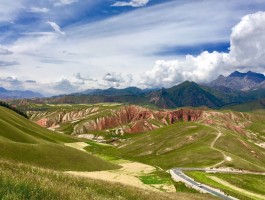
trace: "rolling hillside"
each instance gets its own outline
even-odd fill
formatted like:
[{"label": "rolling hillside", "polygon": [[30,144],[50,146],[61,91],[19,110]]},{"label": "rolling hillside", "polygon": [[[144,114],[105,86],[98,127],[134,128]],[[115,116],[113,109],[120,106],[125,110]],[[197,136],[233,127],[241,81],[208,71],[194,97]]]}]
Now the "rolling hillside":
[{"label": "rolling hillside", "polygon": [[[161,110],[131,105],[124,105],[115,103],[87,105],[81,104],[77,105],[65,104],[31,104],[24,106],[28,106],[31,119],[34,123],[30,122],[25,118],[5,108],[0,108],[0,125],[6,128],[0,134],[0,154],[2,159],[8,160],[8,164],[0,163],[10,175],[10,163],[19,162],[51,169],[66,171],[87,171],[117,169],[117,164],[125,160],[135,161],[153,166],[161,170],[156,172],[159,177],[163,177],[166,170],[177,167],[221,168],[230,169],[240,169],[258,172],[265,172],[265,137],[264,133],[265,127],[263,122],[265,121],[264,110],[252,112],[239,112],[228,110],[212,110],[205,108],[184,108],[173,110]],[[81,140],[80,138],[89,139],[85,148],[90,154],[65,146],[65,143],[73,143]],[[179,196],[165,196],[157,199],[172,198],[194,199],[194,195],[186,196],[180,193]],[[222,189],[235,196],[241,197],[240,193],[217,184],[216,187]],[[138,177],[149,183],[155,174],[149,174]],[[12,181],[12,190],[18,191],[16,185],[17,177],[9,175]],[[53,179],[49,172],[40,172],[50,179],[59,183],[61,181]],[[71,196],[77,187],[72,187],[69,193],[62,192],[58,186],[58,191]],[[45,196],[41,179],[38,190]],[[131,188],[127,188],[123,199],[130,198],[127,193]],[[66,184],[75,180],[65,176]],[[182,185],[175,184],[177,191],[181,191]],[[22,180],[21,184],[31,185],[31,182]],[[91,193],[96,182],[88,187]],[[146,197],[139,191],[139,199]],[[105,184],[109,189],[113,189],[112,185]],[[81,195],[88,196],[86,192],[82,191]],[[61,134],[53,132],[47,129],[53,129]],[[108,193],[108,198],[115,196]],[[93,195],[101,196],[101,192]],[[88,184],[89,180],[81,184]],[[247,175],[243,178],[250,179]],[[46,128],[41,128],[38,124]],[[77,136],[75,138],[69,135]],[[32,178],[36,176],[31,174]]]},{"label": "rolling hillside", "polygon": [[51,200],[64,199],[68,200],[75,199],[85,200],[89,199],[106,200],[116,200],[117,198],[121,200],[147,200],[151,199],[156,200],[172,200],[176,199],[183,200],[187,200],[191,199],[198,200],[202,200],[206,198],[210,200],[218,199],[208,194],[168,193],[158,192],[150,190],[145,190],[120,184],[97,180],[66,175],[58,172],[59,171],[48,170],[43,168],[39,168],[15,162],[8,162],[0,160],[0,199],[36,199]]},{"label": "rolling hillside", "polygon": [[126,155],[147,163],[160,166],[165,169],[176,167],[231,167],[239,169],[245,169],[257,171],[265,171],[265,149],[258,146],[257,144],[264,144],[264,128],[261,124],[265,119],[264,115],[260,114],[248,114],[236,113],[228,111],[224,112],[206,111],[200,119],[196,123],[192,122],[178,122],[170,126],[159,129],[131,138],[128,142],[120,146],[120,150]]},{"label": "rolling hillside", "polygon": [[[12,111],[4,107],[0,107],[0,167],[0,199],[73,199],[77,197],[80,199],[118,199],[146,199],[155,199],[159,200],[168,199],[198,199],[198,200],[207,198],[212,199],[217,199],[209,195],[201,194],[188,194],[180,192],[175,194],[162,192],[158,193],[151,190],[145,190],[115,183],[101,181],[88,178],[81,178],[61,173],[61,171],[94,171],[119,169],[118,165],[110,163],[109,161],[103,160],[88,153],[65,146],[65,143],[73,143],[81,140],[63,134],[59,134],[43,128]],[[104,145],[99,145],[103,148],[110,146]],[[95,145],[91,142],[90,145]]]},{"label": "rolling hillside", "polygon": [[4,107],[0,107],[0,155],[1,159],[11,160],[47,168],[59,170],[85,170],[87,171],[113,169],[118,168],[118,166],[113,165],[94,156],[66,146],[63,143],[68,143],[77,142],[78,140],[72,137],[60,134],[57,134],[41,127],[33,123],[14,112]]},{"label": "rolling hillside", "polygon": [[232,105],[223,107],[223,109],[228,109],[237,111],[246,112],[254,111],[257,112],[259,110],[264,110],[265,108],[265,99],[259,99],[261,100],[252,101],[245,103]]},{"label": "rolling hillside", "polygon": [[184,108],[175,110],[157,110],[135,106],[126,106],[114,104],[98,104],[92,105],[51,106],[51,110],[31,112],[31,119],[37,123],[63,133],[75,135],[79,137],[113,144],[119,147],[98,147],[95,145],[86,148],[95,153],[117,156],[135,160],[167,169],[174,167],[209,167],[213,166],[218,167],[233,167],[261,171],[265,171],[265,151],[262,147],[265,143],[263,123],[265,119],[263,112],[251,113],[243,113],[226,110],[220,111],[205,109]]}]

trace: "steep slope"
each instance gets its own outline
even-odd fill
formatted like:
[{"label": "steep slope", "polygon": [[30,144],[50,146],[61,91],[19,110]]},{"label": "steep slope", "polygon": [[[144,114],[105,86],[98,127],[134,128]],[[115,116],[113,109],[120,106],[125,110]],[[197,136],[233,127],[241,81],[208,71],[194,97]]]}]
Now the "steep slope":
[{"label": "steep slope", "polygon": [[212,94],[210,90],[206,90],[201,86],[193,82],[185,81],[183,83],[168,89],[162,89],[162,91],[159,91],[151,93],[149,97],[149,101],[159,107],[170,108],[180,107],[187,106],[197,107],[200,106],[206,106],[212,108],[220,107],[225,104],[224,103],[223,101]]},{"label": "steep slope", "polygon": [[85,170],[89,171],[98,170],[113,169],[117,167],[94,156],[65,146],[64,143],[68,143],[77,142],[77,139],[47,130],[33,123],[14,112],[6,108],[0,106],[0,155],[1,159],[12,160],[53,169],[62,170]]},{"label": "steep slope", "polygon": [[155,105],[160,108],[172,108],[177,107],[176,103],[172,100],[170,95],[166,89],[164,88],[161,89],[161,90],[153,92],[149,95],[149,102]]}]

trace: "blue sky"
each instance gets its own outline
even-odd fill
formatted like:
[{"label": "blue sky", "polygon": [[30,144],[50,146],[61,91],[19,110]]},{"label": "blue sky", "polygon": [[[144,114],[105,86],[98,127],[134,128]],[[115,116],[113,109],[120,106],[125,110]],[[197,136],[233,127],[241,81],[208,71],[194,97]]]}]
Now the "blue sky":
[{"label": "blue sky", "polygon": [[[238,0],[138,0],[41,0],[37,1],[29,0],[23,0],[12,2],[0,0],[1,5],[0,28],[0,85],[9,89],[14,89],[39,91],[47,95],[76,92],[91,88],[99,88],[137,86],[142,88],[151,87],[168,87],[186,80],[191,80],[199,82],[209,82],[220,74],[227,74],[235,70],[251,70],[264,73],[265,62],[262,58],[264,54],[265,40],[260,32],[265,34],[263,27],[265,4],[265,0],[242,1]],[[251,52],[246,50],[251,48]]]}]

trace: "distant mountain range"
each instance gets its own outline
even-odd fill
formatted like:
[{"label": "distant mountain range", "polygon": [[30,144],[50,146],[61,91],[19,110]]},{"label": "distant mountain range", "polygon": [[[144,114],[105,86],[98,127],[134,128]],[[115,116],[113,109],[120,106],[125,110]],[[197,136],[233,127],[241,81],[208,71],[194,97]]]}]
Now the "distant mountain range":
[{"label": "distant mountain range", "polygon": [[222,75],[221,75],[215,80],[208,84],[208,86],[213,87],[218,87],[222,86],[233,89],[234,90],[240,90],[245,91],[253,89],[265,89],[265,76],[262,74],[249,71],[250,72],[245,73],[241,73],[237,71],[233,72],[233,73],[226,77]]},{"label": "distant mountain range", "polygon": [[34,102],[65,103],[88,103],[113,102],[135,104],[142,105],[155,106],[159,108],[172,108],[188,106],[197,107],[202,106],[206,106],[210,108],[220,108],[226,106],[249,102],[265,98],[265,75],[252,72],[242,73],[236,71],[226,77],[221,75],[215,80],[208,84],[200,85],[194,82],[186,81],[170,88],[154,89],[147,89],[143,90],[135,87],[132,87],[121,89],[110,88],[105,90],[98,89],[94,90],[87,90],[83,92],[67,95],[63,95],[55,97],[35,100]]},{"label": "distant mountain range", "polygon": [[172,87],[168,89],[164,89],[150,93],[147,97],[149,100],[149,102],[161,108],[173,108],[187,106],[197,107],[202,106],[206,106],[210,108],[219,108],[227,105],[247,102],[260,99],[265,98],[265,89],[256,89],[245,91],[234,90],[223,86],[219,86],[215,88],[207,86],[196,84],[198,83],[186,81],[176,86]]},{"label": "distant mountain range", "polygon": [[43,96],[42,94],[30,91],[26,91],[12,90],[6,90],[5,88],[1,87],[0,88],[0,99],[17,99],[28,98],[26,99],[35,98],[42,98]]}]

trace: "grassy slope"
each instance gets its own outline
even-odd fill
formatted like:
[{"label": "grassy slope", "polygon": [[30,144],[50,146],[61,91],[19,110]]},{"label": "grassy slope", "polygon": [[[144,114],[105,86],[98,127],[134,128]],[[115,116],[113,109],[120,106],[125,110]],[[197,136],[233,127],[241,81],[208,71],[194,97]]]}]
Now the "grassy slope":
[{"label": "grassy slope", "polygon": [[[222,131],[222,136],[218,139],[214,145],[214,146],[233,159],[224,162],[221,166],[230,167],[234,167],[240,169],[245,169],[255,171],[265,171],[265,150],[254,144],[255,140],[261,138],[260,141],[264,141],[264,115],[252,113],[246,115],[247,118],[251,119],[251,123],[247,122],[249,124],[242,133],[233,131],[225,126],[227,122],[232,122],[235,117],[233,124],[239,125],[247,120],[239,113],[226,111],[223,113],[218,112],[216,116],[212,118],[218,123],[211,126],[212,128],[199,123],[189,122],[180,122],[170,126],[161,128],[150,132],[139,134],[127,135],[127,141],[118,148],[109,146],[103,146],[94,144],[86,149],[100,155],[102,155],[135,160],[152,165],[159,166],[165,169],[168,169],[174,167],[202,167],[211,166],[223,160],[223,155],[219,152],[210,148],[211,144],[217,136],[218,130]],[[246,132],[246,130],[252,130],[256,135]],[[228,115],[232,118],[227,118]],[[223,118],[222,116],[227,116]]]},{"label": "grassy slope", "polygon": [[[117,150],[114,148],[104,148],[92,146],[90,150],[96,153],[103,154],[108,156],[112,154],[119,157],[123,157],[127,159],[132,159],[153,165],[157,165],[166,169],[173,167],[201,167],[210,166],[220,162],[223,158],[222,153],[210,148],[210,144],[215,138],[219,129],[223,133],[214,146],[222,151],[228,156],[232,158],[232,161],[225,161],[222,166],[226,166],[251,170],[264,171],[265,161],[264,150],[256,146],[254,142],[265,141],[265,134],[264,115],[261,111],[253,113],[242,113],[227,111],[214,112],[217,114],[210,117],[215,122],[210,128],[199,123],[182,122],[168,127],[163,127],[157,130],[148,133],[138,134],[134,136],[124,143],[127,144]],[[88,108],[93,108],[98,107],[97,111],[84,116],[82,120],[72,123],[71,121],[61,124],[59,130],[65,133],[72,133],[74,125],[77,130],[86,122],[90,120],[94,120],[98,117],[109,115],[114,110],[122,105],[108,104],[98,104],[96,105],[46,105],[48,113],[44,114],[52,118],[58,116],[58,112],[64,112],[71,113],[71,111],[78,112]],[[235,132],[226,125],[229,124],[235,126],[241,126],[241,124],[248,124],[245,130],[248,130],[256,134],[256,136],[246,136],[244,132]],[[101,135],[108,139],[119,137],[124,138],[123,136],[119,136],[101,131],[90,132],[90,134]],[[151,123],[158,126],[162,124],[154,120],[150,120]],[[250,153],[255,150],[256,154]],[[252,142],[248,142],[251,138]]]},{"label": "grassy slope", "polygon": [[58,134],[53,134],[55,133],[45,129],[44,129],[24,118],[12,111],[3,107],[0,107],[0,121],[1,127],[0,132],[0,136],[4,137],[14,142],[28,143],[33,144],[43,143],[48,142],[59,143],[76,142],[77,140],[72,137],[65,136]]},{"label": "grassy slope", "polygon": [[226,155],[231,157],[234,160],[231,162],[226,161],[224,164],[226,166],[232,167],[240,169],[245,169],[255,171],[265,171],[265,162],[264,149],[261,148],[248,141],[247,139],[239,135],[238,135],[232,133],[228,134],[227,134],[219,139],[216,143],[216,147],[224,151]]},{"label": "grassy slope", "polygon": [[[121,150],[129,156],[143,162],[146,162],[153,165],[157,165],[163,168],[168,169],[172,167],[187,167],[198,166],[203,167],[211,165],[216,163],[222,159],[222,155],[220,153],[209,148],[212,141],[215,137],[215,135],[211,129],[202,125],[190,122],[185,122],[181,123],[177,123],[171,126],[166,127],[150,132],[132,140],[129,145],[121,148]],[[148,155],[144,154],[148,153]]]},{"label": "grassy slope", "polygon": [[253,115],[255,116],[255,118],[252,122],[252,123],[247,129],[252,132],[256,134],[258,138],[259,139],[264,142],[265,142],[265,122],[264,124],[265,118],[265,109],[256,111],[255,112]]},{"label": "grassy slope", "polygon": [[76,142],[77,140],[69,136],[57,134],[40,127],[26,119],[18,115],[14,112],[0,106],[0,157],[11,160],[27,163],[34,165],[60,170],[83,170],[90,171],[112,169],[118,168],[119,167],[102,160],[94,156],[69,147],[64,146],[63,143]]},{"label": "grassy slope", "polygon": [[[218,117],[218,119],[214,117],[212,118],[218,123],[218,129],[223,133],[216,143],[215,147],[223,151],[226,155],[231,157],[233,162],[227,161],[222,165],[226,166],[256,171],[265,171],[265,149],[255,145],[255,142],[265,142],[264,134],[265,126],[264,127],[265,115],[261,112],[242,113],[227,111],[222,111],[224,118]],[[228,128],[228,124],[232,125],[238,130],[236,131]],[[231,117],[226,117],[229,115]]]},{"label": "grassy slope", "polygon": [[235,105],[225,106],[221,109],[228,109],[236,111],[247,112],[253,111],[256,110],[260,110],[265,108],[265,99],[261,100],[258,100],[245,103],[237,104]]},{"label": "grassy slope", "polygon": [[242,193],[243,192],[236,191],[226,186],[216,182],[210,178],[211,176],[216,177],[225,181],[237,187],[256,194],[265,195],[265,185],[264,187],[265,176],[263,175],[238,174],[221,174],[223,173],[210,174],[202,172],[185,172],[186,174],[203,183],[210,185],[214,187],[219,188],[226,193],[237,198],[242,199],[255,199],[255,197],[249,196]]},{"label": "grassy slope", "polygon": [[206,198],[209,199],[216,199],[209,195],[195,194],[187,194],[183,193],[173,194],[158,193],[151,191],[145,191],[140,189],[122,185],[121,184],[99,181],[86,178],[85,179],[78,177],[78,178],[71,176],[62,174],[58,172],[15,163],[0,160],[0,199],[47,199],[51,200],[56,199],[78,199],[82,200],[89,199],[101,199],[110,200],[114,199],[142,200],[154,199],[155,200],[171,200],[175,199],[184,200],[188,199],[201,200]]},{"label": "grassy slope", "polygon": [[127,159],[131,159],[152,165],[158,166],[167,169],[174,167],[192,167],[196,166],[201,167],[212,165],[222,160],[222,154],[210,148],[211,143],[215,137],[214,130],[206,126],[191,122],[181,122],[170,126],[161,128],[147,133],[136,135],[130,138],[126,145],[122,146],[118,149],[114,147],[106,146],[100,146],[93,144],[86,149],[95,153],[116,157],[121,157]]}]

